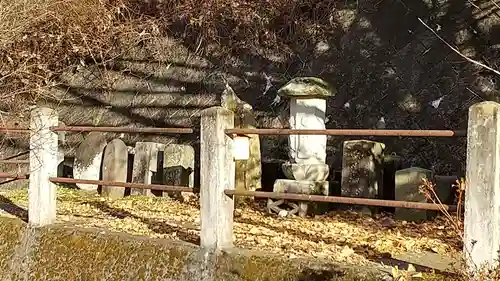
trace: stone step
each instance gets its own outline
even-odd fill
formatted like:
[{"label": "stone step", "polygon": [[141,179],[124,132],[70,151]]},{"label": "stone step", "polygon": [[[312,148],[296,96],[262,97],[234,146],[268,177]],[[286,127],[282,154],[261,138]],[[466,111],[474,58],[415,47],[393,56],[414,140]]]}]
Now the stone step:
[{"label": "stone step", "polygon": [[317,181],[295,180],[283,179],[279,179],[275,181],[273,189],[274,192],[290,193],[311,194],[317,194],[328,195],[329,187],[329,181]]}]

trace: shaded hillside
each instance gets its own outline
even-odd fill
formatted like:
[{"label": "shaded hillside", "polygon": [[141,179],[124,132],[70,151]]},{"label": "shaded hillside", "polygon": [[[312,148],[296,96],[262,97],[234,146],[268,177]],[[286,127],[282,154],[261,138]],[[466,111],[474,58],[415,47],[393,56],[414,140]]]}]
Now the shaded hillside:
[{"label": "shaded hillside", "polygon": [[[219,75],[224,75],[242,98],[254,106],[262,126],[284,126],[278,117],[285,107],[273,105],[276,90],[294,76],[313,75],[323,78],[338,89],[338,96],[329,100],[327,128],[374,128],[380,119],[384,119],[386,128],[409,129],[466,129],[467,109],[471,104],[487,99],[497,99],[498,78],[466,61],[452,51],[419,21],[419,17],[440,35],[467,55],[495,68],[497,55],[498,7],[491,1],[299,1],[139,1],[87,1],[67,0],[60,2],[45,0],[12,2],[1,0],[0,5],[1,14],[0,63],[0,108],[4,122],[18,122],[21,126],[26,119],[28,104],[48,104],[59,109],[63,121],[67,124],[92,125],[195,126],[201,109],[217,104],[222,82]],[[402,139],[388,138],[383,140],[392,151],[405,156],[405,166],[416,165],[437,170],[441,174],[462,172],[465,156],[465,139],[438,139],[424,138]],[[285,157],[278,139],[266,138],[262,139],[265,158]],[[340,138],[332,138],[329,161],[340,167]],[[22,142],[4,142],[4,146],[22,146]],[[197,141],[195,137],[187,139],[170,138],[171,141]],[[80,138],[75,136],[69,143],[77,144]]]}]

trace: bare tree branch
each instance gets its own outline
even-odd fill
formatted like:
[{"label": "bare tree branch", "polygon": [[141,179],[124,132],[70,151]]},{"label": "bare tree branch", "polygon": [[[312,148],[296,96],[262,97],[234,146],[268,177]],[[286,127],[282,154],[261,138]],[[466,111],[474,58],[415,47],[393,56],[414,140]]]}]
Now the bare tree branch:
[{"label": "bare tree branch", "polygon": [[418,16],[418,20],[428,29],[437,37],[451,49],[456,53],[466,60],[482,67],[491,71],[500,76],[500,71],[494,69],[478,61],[468,57],[460,52],[459,50],[454,47],[445,40],[435,31],[430,27],[419,17]]}]

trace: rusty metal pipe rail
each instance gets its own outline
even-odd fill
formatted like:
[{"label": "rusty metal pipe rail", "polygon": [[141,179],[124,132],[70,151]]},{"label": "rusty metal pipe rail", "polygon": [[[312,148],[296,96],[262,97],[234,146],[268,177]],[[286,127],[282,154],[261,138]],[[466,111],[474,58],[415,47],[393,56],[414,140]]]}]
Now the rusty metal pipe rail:
[{"label": "rusty metal pipe rail", "polygon": [[92,184],[106,186],[111,186],[131,188],[144,189],[148,189],[166,191],[193,192],[193,188],[184,187],[180,186],[160,185],[156,184],[145,184],[133,183],[119,182],[96,180],[92,180],[78,179],[58,177],[51,177],[48,179],[52,182],[57,183],[80,184]]},{"label": "rusty metal pipe rail", "polygon": [[52,132],[103,132],[126,133],[139,133],[162,134],[166,133],[179,134],[190,134],[195,131],[191,128],[146,128],[124,127],[99,127],[77,126],[61,126],[57,127],[51,127]]},{"label": "rusty metal pipe rail", "polygon": [[396,137],[394,136],[407,137],[463,137],[467,135],[467,131],[439,130],[389,130],[367,129],[330,129],[320,130],[298,129],[247,129],[235,128],[233,129],[226,129],[225,133],[229,135],[246,135],[250,134],[265,135],[320,135],[343,136],[389,136]]},{"label": "rusty metal pipe rail", "polygon": [[28,160],[0,160],[0,164],[28,164],[31,162]]},{"label": "rusty metal pipe rail", "polygon": [[30,129],[12,127],[0,127],[0,132],[3,133],[30,133]]},{"label": "rusty metal pipe rail", "polygon": [[390,207],[414,209],[441,211],[443,209],[452,212],[457,210],[457,205],[443,205],[441,206],[431,203],[410,202],[404,201],[384,200],[376,199],[356,198],[344,197],[327,196],[302,194],[269,192],[251,191],[247,191],[225,190],[224,193],[230,196],[244,196],[277,199],[294,200],[301,201],[322,202],[348,204],[373,206],[382,207]]},{"label": "rusty metal pipe rail", "polygon": [[19,157],[24,155],[29,154],[30,151],[28,150],[29,151],[25,151],[15,154],[16,155],[12,155],[3,159],[2,160],[2,161],[9,160]]},{"label": "rusty metal pipe rail", "polygon": [[17,174],[2,172],[0,172],[0,179],[10,179],[14,180],[21,179],[29,179],[29,174]]}]

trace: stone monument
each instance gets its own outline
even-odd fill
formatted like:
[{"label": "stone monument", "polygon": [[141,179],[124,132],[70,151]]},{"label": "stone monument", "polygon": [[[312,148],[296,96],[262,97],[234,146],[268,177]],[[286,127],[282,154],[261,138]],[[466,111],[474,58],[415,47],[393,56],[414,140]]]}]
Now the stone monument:
[{"label": "stone monument", "polygon": [[[291,135],[288,137],[289,149],[288,154],[290,159],[282,165],[283,172],[288,179],[277,179],[272,190],[275,192],[284,192],[310,194],[319,194],[328,195],[329,186],[327,179],[329,172],[329,167],[326,163],[326,153],[327,135]],[[326,99],[335,94],[327,83],[318,78],[312,77],[297,77],[290,81],[277,92],[281,96],[290,99],[290,110],[289,121],[291,129],[313,129],[318,130],[325,129],[326,105]],[[274,201],[269,198],[268,205],[268,210],[278,212],[279,215],[293,214],[298,212],[299,216],[305,216],[307,212],[307,202],[292,203],[282,200]],[[278,207],[282,204],[286,204],[294,208],[289,212]]]},{"label": "stone monument", "polygon": [[[426,196],[421,192],[419,187],[423,182],[423,178],[433,182],[435,181],[433,171],[417,167],[412,167],[396,171],[395,181],[395,200],[402,201],[428,203]],[[395,218],[400,220],[413,221],[418,221],[427,220],[435,216],[435,212],[433,211],[402,208],[395,208]]]},{"label": "stone monument", "polygon": [[[105,134],[98,132],[90,132],[79,145],[75,152],[75,155],[73,169],[73,176],[78,179],[95,180],[99,180],[101,168],[103,152],[107,144],[107,139]],[[97,191],[99,185],[95,184],[76,184],[80,189],[88,191]]]},{"label": "stone monument", "polygon": [[[262,188],[261,184],[262,172],[261,162],[260,139],[258,134],[249,134],[249,158],[245,160],[235,160],[235,189],[245,191],[254,191]],[[256,129],[257,123],[254,110],[250,104],[240,99],[231,87],[226,82],[226,87],[221,96],[221,106],[233,112],[235,117],[234,124],[235,128]],[[236,199],[235,204],[241,203],[242,199],[247,200],[252,200],[248,197],[245,197]]]},{"label": "stone monument", "polygon": [[[119,139],[114,139],[106,145],[104,150],[103,159],[102,170],[101,172],[103,181],[120,182],[127,182],[128,154],[127,147],[123,141]],[[125,193],[125,188],[116,186],[107,186],[103,185],[101,188],[101,195],[112,199],[116,199],[124,197]]]},{"label": "stone monument", "polygon": [[[383,175],[385,148],[385,144],[368,140],[350,140],[343,143],[342,175],[341,186],[341,196],[346,197],[367,198],[371,199],[380,198],[383,184]],[[374,214],[380,208],[355,205],[348,207],[354,210],[360,210],[364,213],[369,214]]]}]

